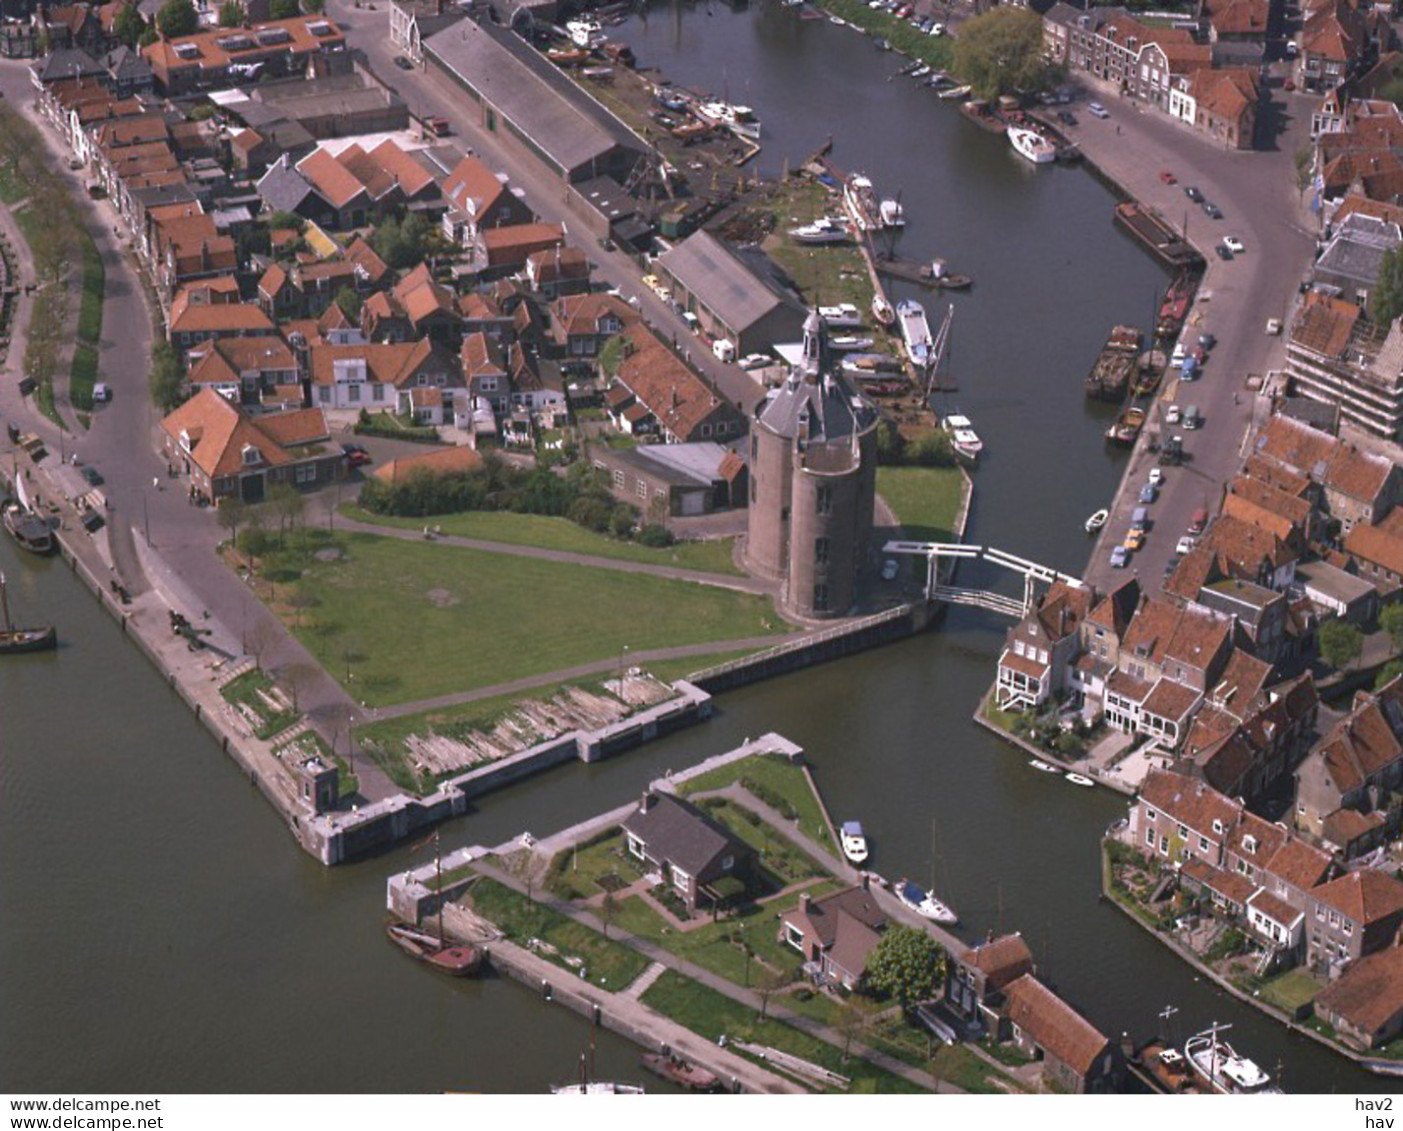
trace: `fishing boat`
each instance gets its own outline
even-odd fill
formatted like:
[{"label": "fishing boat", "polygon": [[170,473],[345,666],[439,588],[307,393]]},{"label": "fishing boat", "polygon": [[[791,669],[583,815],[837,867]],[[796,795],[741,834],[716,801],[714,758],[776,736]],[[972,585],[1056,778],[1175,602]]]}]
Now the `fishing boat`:
[{"label": "fishing boat", "polygon": [[811,245],[827,245],[847,243],[851,237],[847,226],[843,221],[823,216],[809,224],[789,229],[787,234],[797,243]]},{"label": "fishing boat", "polygon": [[903,879],[894,887],[894,893],[901,902],[924,918],[946,925],[958,924],[958,917],[952,909],[934,896],[933,892],[924,890],[908,879]]},{"label": "fishing boat", "polygon": [[920,303],[907,298],[896,305],[898,323],[907,354],[912,363],[918,367],[924,367],[930,359],[931,337],[925,309]]},{"label": "fishing boat", "polygon": [[29,627],[15,626],[11,620],[8,604],[5,577],[0,572],[0,654],[14,654],[49,650],[57,647],[56,629],[51,625]]},{"label": "fishing boat", "polygon": [[859,337],[850,335],[828,338],[828,344],[831,349],[841,352],[862,351],[870,350],[874,344],[874,340],[869,337]]},{"label": "fishing boat", "polygon": [[931,261],[928,277],[932,286],[942,289],[959,290],[966,289],[971,286],[974,280],[969,274],[950,273],[945,260],[937,258]]},{"label": "fishing boat", "polygon": [[1057,155],[1057,147],[1052,141],[1037,131],[1023,126],[1010,125],[1005,132],[1012,147],[1018,154],[1034,164],[1054,163]]},{"label": "fishing boat", "polygon": [[1083,775],[1077,773],[1069,772],[1064,775],[1065,780],[1073,784],[1084,787],[1094,787],[1095,784],[1093,780]]},{"label": "fishing boat", "polygon": [[658,1053],[641,1056],[641,1064],[650,1073],[690,1091],[707,1093],[718,1091],[722,1083],[715,1074],[704,1068],[673,1055]]},{"label": "fishing boat", "polygon": [[974,430],[968,417],[958,414],[944,416],[941,427],[951,436],[951,444],[956,456],[968,463],[975,464],[983,448],[983,442]]},{"label": "fishing boat", "polygon": [[32,553],[47,554],[54,549],[54,541],[52,531],[47,522],[13,497],[6,497],[0,504],[0,522],[20,547]]},{"label": "fishing boat", "polygon": [[889,301],[880,294],[874,294],[871,306],[872,317],[880,325],[888,327],[895,323],[896,315],[895,310]]},{"label": "fishing boat", "polygon": [[1093,534],[1105,525],[1109,517],[1109,512],[1107,508],[1102,508],[1093,513],[1086,521],[1084,525],[1085,529],[1088,534]]},{"label": "fishing boat", "polygon": [[858,307],[850,303],[843,303],[833,306],[820,306],[817,311],[829,328],[841,329],[846,328],[860,328],[865,324],[861,312]]},{"label": "fishing boat", "polygon": [[455,977],[470,976],[480,971],[485,955],[481,948],[470,944],[456,944],[406,923],[395,921],[386,925],[386,932],[389,939],[412,957],[440,972]]},{"label": "fishing boat", "polygon": [[1105,435],[1108,442],[1121,446],[1133,445],[1145,421],[1145,411],[1138,407],[1130,407],[1123,411],[1117,419],[1107,430]]},{"label": "fishing boat", "polygon": [[1238,1054],[1220,1035],[1232,1027],[1215,1023],[1206,1030],[1188,1039],[1183,1050],[1194,1072],[1215,1091],[1224,1094],[1278,1094],[1282,1090],[1273,1084],[1271,1076],[1251,1060]]},{"label": "fishing boat", "polygon": [[1028,764],[1031,767],[1042,772],[1053,773],[1060,773],[1058,767],[1044,761],[1037,759],[1031,759]]},{"label": "fishing boat", "polygon": [[758,141],[761,135],[761,122],[750,107],[714,100],[699,103],[694,109],[698,116],[743,138]]},{"label": "fishing boat", "polygon": [[877,229],[880,221],[872,183],[868,177],[861,173],[851,173],[845,181],[843,196],[845,208],[860,232],[873,231]]},{"label": "fishing boat", "polygon": [[899,199],[890,198],[881,200],[879,208],[879,215],[882,226],[889,228],[903,227],[906,222],[904,216],[904,209]]},{"label": "fishing boat", "polygon": [[854,864],[862,864],[869,858],[869,851],[865,834],[859,821],[849,821],[842,824],[840,831],[840,844],[845,857]]},{"label": "fishing boat", "polygon": [[1185,270],[1177,274],[1167,290],[1158,310],[1155,327],[1156,336],[1162,340],[1173,338],[1178,334],[1183,325],[1197,290],[1200,277],[1197,271]]}]

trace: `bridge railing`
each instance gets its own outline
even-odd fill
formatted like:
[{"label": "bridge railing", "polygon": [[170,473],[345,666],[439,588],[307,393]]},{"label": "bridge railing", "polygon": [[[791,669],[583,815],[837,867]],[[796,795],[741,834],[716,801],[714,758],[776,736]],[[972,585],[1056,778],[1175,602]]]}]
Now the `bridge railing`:
[{"label": "bridge railing", "polygon": [[796,639],[692,673],[687,677],[690,682],[717,676],[834,639],[854,634],[868,628],[909,616],[913,610],[910,605],[902,604],[858,620],[845,622],[804,635]]}]

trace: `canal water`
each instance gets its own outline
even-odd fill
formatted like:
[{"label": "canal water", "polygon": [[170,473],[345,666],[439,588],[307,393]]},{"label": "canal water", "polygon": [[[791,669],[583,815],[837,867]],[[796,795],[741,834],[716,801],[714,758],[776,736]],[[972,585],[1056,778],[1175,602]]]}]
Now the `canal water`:
[{"label": "canal water", "polygon": [[[59,623],[65,645],[54,655],[6,662],[0,681],[0,1091],[536,1091],[571,1076],[590,1035],[584,1022],[505,981],[445,983],[406,961],[380,934],[385,875],[418,862],[404,850],[328,871],[302,855],[268,806],[61,563],[23,560],[6,540],[0,555],[19,612]],[[669,77],[751,103],[765,120],[765,169],[802,158],[832,133],[839,164],[868,170],[883,191],[902,191],[908,214],[907,255],[941,254],[979,280],[973,294],[956,300],[954,367],[962,407],[986,439],[970,536],[1073,572],[1085,565],[1084,516],[1110,498],[1120,471],[1098,437],[1105,420],[1083,402],[1080,382],[1112,323],[1146,320],[1160,272],[1110,227],[1111,197],[1083,169],[1032,169],[925,91],[887,77],[899,64],[850,32],[766,5],[737,12],[720,5],[653,12],[617,31]],[[970,723],[1007,626],[987,614],[955,610],[937,633],[724,696],[714,721],[599,766],[570,765],[490,798],[445,830],[445,848],[549,832],[633,796],[649,779],[773,729],[805,746],[835,817],[864,820],[882,873],[933,879],[976,938],[991,930],[1021,929],[1047,978],[1109,1035],[1150,1036],[1168,1004],[1178,1039],[1214,1020],[1233,1022],[1235,1043],[1267,1066],[1282,1062],[1286,1086],[1295,1091],[1382,1090],[1382,1082],[1282,1030],[1212,989],[1097,897],[1097,836],[1126,809],[1122,799],[1028,770],[1023,757]],[[595,1056],[600,1076],[636,1077],[636,1049],[601,1033]]]}]

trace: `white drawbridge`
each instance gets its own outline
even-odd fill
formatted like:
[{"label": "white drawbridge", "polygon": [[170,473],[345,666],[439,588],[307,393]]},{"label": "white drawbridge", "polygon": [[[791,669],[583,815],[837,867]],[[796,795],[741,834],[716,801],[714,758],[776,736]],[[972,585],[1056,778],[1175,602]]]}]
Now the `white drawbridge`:
[{"label": "white drawbridge", "polygon": [[[1082,588],[1085,584],[1081,579],[992,547],[958,543],[939,543],[892,541],[884,545],[884,553],[890,555],[907,555],[923,557],[927,563],[926,596],[930,599],[982,608],[1020,619],[1032,609],[1038,582],[1050,585],[1059,581],[1076,588]],[[979,559],[1018,573],[1024,578],[1024,593],[1021,601],[995,592],[941,584],[939,563],[943,559]]]}]

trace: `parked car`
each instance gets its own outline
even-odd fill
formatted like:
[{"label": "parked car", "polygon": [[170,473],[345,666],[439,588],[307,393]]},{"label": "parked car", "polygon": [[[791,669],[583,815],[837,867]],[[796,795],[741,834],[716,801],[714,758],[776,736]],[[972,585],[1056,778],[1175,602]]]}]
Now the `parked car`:
[{"label": "parked car", "polygon": [[1131,529],[1126,535],[1122,547],[1128,551],[1138,551],[1143,547],[1146,535],[1144,531],[1139,529]]},{"label": "parked car", "polygon": [[1223,215],[1218,206],[1210,201],[1204,200],[1201,206],[1204,212],[1212,219],[1221,219]]},{"label": "parked car", "polygon": [[772,363],[773,359],[769,355],[756,353],[744,356],[736,363],[740,368],[747,371],[762,368]]},{"label": "parked car", "polygon": [[99,403],[106,403],[112,399],[112,391],[110,385],[105,382],[98,382],[94,384],[92,395],[93,401]]},{"label": "parked car", "polygon": [[104,481],[103,476],[94,468],[86,465],[80,468],[80,473],[85,481],[91,486],[95,487],[101,485]]},{"label": "parked car", "polygon": [[1138,498],[1141,504],[1153,504],[1157,500],[1158,489],[1155,484],[1147,482],[1141,487]]},{"label": "parked car", "polygon": [[1184,535],[1178,541],[1175,551],[1177,555],[1183,556],[1189,554],[1196,547],[1196,539],[1190,535]]},{"label": "parked car", "polygon": [[1210,332],[1201,333],[1198,340],[1199,347],[1206,350],[1212,350],[1217,343],[1215,335]]},{"label": "parked car", "polygon": [[1215,246],[1215,251],[1219,258],[1225,261],[1230,261],[1233,257],[1233,253],[1225,243],[1220,243]]},{"label": "parked car", "polygon": [[1166,412],[1164,421],[1166,425],[1172,425],[1180,423],[1182,418],[1180,405],[1171,405]]},{"label": "parked car", "polygon": [[1266,325],[1266,333],[1269,335],[1279,335],[1282,331],[1282,321],[1277,318],[1268,318]]},{"label": "parked car", "polygon": [[344,443],[340,446],[349,465],[354,466],[360,466],[371,462],[372,458],[366,449],[358,444],[350,443]]},{"label": "parked car", "polygon": [[1077,126],[1077,121],[1075,115],[1070,112],[1065,110],[1057,111],[1057,119],[1066,126]]},{"label": "parked car", "polygon": [[1195,203],[1203,203],[1205,198],[1200,190],[1195,186],[1185,186],[1184,191],[1187,197]]},{"label": "parked car", "polygon": [[1245,247],[1240,239],[1234,236],[1228,236],[1224,238],[1223,243],[1229,250],[1235,254],[1244,254]]},{"label": "parked car", "polygon": [[1114,568],[1125,568],[1129,560],[1129,553],[1124,545],[1116,545],[1112,550],[1110,556],[1110,565]]},{"label": "parked car", "polygon": [[1167,185],[1173,185],[1177,183],[1177,178],[1173,172],[1168,170],[1162,170],[1159,175],[1161,182]]},{"label": "parked car", "polygon": [[1089,103],[1087,108],[1089,113],[1098,118],[1104,119],[1108,119],[1110,115],[1103,105],[1094,101]]},{"label": "parked car", "polygon": [[1149,482],[1158,486],[1163,484],[1165,478],[1164,473],[1160,468],[1156,467],[1149,470],[1148,479]]},{"label": "parked car", "polygon": [[402,70],[408,71],[413,69],[413,64],[408,58],[402,55],[396,55],[393,60],[394,65]]}]

